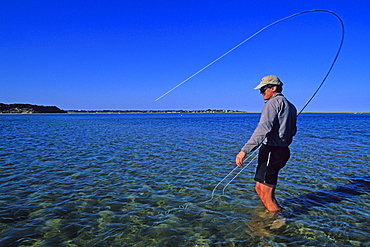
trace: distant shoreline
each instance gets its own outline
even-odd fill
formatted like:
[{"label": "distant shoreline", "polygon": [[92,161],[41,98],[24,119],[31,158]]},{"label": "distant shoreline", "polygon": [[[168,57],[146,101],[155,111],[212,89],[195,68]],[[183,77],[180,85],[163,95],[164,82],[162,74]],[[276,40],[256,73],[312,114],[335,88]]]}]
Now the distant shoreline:
[{"label": "distant shoreline", "polygon": [[[6,104],[0,103],[0,115],[21,115],[44,114],[217,114],[221,113],[226,114],[232,113],[243,114],[258,114],[261,112],[251,112],[235,110],[222,110],[218,109],[196,110],[169,110],[171,109],[163,110],[63,110],[55,106],[47,106],[27,104]],[[370,112],[304,112],[301,114],[370,114]]]},{"label": "distant shoreline", "polygon": [[[222,112],[220,111],[215,112],[199,111],[190,111],[186,112],[174,111],[145,111],[141,112],[131,111],[92,111],[84,112],[72,111],[68,111],[68,112],[64,114],[226,114],[224,113],[230,114],[228,113],[237,114],[259,114],[262,112],[258,112],[236,111]],[[370,114],[370,112],[303,112],[300,114]]]},{"label": "distant shoreline", "polygon": [[[96,111],[82,112],[72,111],[68,111],[65,113],[4,113],[0,112],[0,115],[114,115],[135,114],[139,115],[140,114],[261,114],[261,112],[245,112],[241,111],[235,112],[208,112],[204,111],[190,112],[176,112],[172,111],[168,112],[164,111],[156,111],[154,112],[150,111],[144,112],[140,112],[132,111],[134,112],[127,111],[123,112],[111,111]],[[301,114],[305,115],[306,114],[346,114],[363,115],[370,114],[370,112],[302,112]]]},{"label": "distant shoreline", "polygon": [[208,113],[212,114],[219,113],[253,113],[251,112],[242,111],[234,110],[213,110],[210,109],[206,110],[91,110],[87,111],[83,110],[79,111],[74,110],[72,111],[67,111],[68,114],[193,114]]}]

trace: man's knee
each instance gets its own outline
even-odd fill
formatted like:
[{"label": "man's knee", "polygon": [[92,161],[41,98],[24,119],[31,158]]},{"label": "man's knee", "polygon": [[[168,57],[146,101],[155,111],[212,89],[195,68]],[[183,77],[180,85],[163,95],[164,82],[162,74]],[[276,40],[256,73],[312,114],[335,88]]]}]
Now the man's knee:
[{"label": "man's knee", "polygon": [[255,186],[255,190],[258,195],[261,195],[262,192],[261,187],[261,183],[257,182]]},{"label": "man's knee", "polygon": [[276,185],[276,184],[263,183],[263,185],[264,185],[270,188],[275,189]]},{"label": "man's knee", "polygon": [[269,195],[273,193],[275,189],[275,185],[264,183],[259,183],[258,186],[256,184],[256,190],[259,195],[264,194]]}]

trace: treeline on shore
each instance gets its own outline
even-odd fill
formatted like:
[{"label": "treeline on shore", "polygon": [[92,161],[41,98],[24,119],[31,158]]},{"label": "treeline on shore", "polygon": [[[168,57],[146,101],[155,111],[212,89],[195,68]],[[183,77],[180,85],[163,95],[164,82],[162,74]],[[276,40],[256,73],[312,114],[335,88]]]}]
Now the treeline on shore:
[{"label": "treeline on shore", "polygon": [[54,106],[44,106],[28,104],[6,104],[0,103],[0,113],[7,114],[27,114],[48,113],[67,113],[67,111],[59,109],[58,107]]}]

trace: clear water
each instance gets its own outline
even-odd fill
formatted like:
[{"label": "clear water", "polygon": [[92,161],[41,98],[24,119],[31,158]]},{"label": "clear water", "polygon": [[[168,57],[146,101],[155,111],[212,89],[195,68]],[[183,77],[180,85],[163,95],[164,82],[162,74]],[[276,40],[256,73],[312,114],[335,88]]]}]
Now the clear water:
[{"label": "clear water", "polygon": [[214,186],[235,167],[234,160],[236,154],[253,131],[259,119],[259,114],[164,114],[108,115],[0,115],[0,246],[370,246],[370,180],[369,169],[370,151],[370,114],[301,114],[298,119],[299,131],[291,147],[292,155],[286,167],[281,171],[276,196],[285,211],[276,215],[269,214],[261,204],[254,191],[253,177],[255,161],[249,166],[221,193],[229,178],[216,189],[213,200],[209,201]]}]

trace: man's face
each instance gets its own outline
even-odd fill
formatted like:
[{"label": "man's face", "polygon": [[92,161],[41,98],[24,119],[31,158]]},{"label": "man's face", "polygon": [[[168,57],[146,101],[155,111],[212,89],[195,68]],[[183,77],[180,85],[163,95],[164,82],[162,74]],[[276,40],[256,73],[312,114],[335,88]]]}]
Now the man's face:
[{"label": "man's face", "polygon": [[260,93],[263,95],[263,99],[266,100],[268,100],[273,97],[276,93],[276,86],[268,87],[270,86],[265,86],[260,89]]}]

